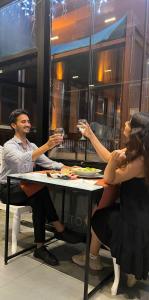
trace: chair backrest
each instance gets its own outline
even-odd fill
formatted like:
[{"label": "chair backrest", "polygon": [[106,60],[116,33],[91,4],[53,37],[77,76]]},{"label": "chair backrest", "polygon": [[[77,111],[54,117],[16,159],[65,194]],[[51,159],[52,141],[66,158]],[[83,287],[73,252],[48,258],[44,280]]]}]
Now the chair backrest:
[{"label": "chair backrest", "polygon": [[2,156],[3,148],[4,147],[0,146],[0,173],[1,175],[2,167]]}]

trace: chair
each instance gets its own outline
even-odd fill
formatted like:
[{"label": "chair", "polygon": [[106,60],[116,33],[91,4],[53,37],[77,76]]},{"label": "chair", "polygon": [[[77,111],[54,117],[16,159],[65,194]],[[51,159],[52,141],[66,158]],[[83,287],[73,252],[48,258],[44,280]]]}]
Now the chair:
[{"label": "chair", "polygon": [[[11,250],[12,254],[13,254],[17,252],[17,243],[18,235],[20,231],[20,228],[21,214],[27,213],[31,213],[32,212],[32,208],[29,206],[22,206],[10,205],[10,211],[13,215],[12,228],[12,239]],[[1,174],[2,164],[2,154],[3,148],[4,147],[0,146],[0,172]],[[2,210],[6,211],[6,204],[2,203],[1,199],[0,202],[0,210]]]},{"label": "chair", "polygon": [[[112,296],[116,296],[117,295],[118,285],[119,287],[120,275],[120,266],[116,263],[116,259],[114,258],[113,258],[114,274],[114,280],[113,284],[111,288],[111,294]],[[129,273],[127,280],[127,285],[128,287],[132,287],[136,284],[137,280],[134,275],[130,274]]]},{"label": "chair", "polygon": [[117,295],[118,285],[119,287],[120,275],[120,266],[116,263],[116,259],[114,258],[113,258],[114,274],[114,280],[113,284],[111,288],[111,294],[112,296],[116,296]]}]

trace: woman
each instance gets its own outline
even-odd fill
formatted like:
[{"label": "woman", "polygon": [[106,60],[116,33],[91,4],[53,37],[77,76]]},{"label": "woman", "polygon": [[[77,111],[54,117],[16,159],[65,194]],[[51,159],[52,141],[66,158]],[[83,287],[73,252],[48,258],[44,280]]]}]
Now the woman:
[{"label": "woman", "polygon": [[[123,166],[119,168],[120,153],[116,151],[113,152],[104,173],[104,177],[107,183],[112,184],[116,184],[121,183],[120,200],[120,209],[116,211],[115,209],[105,209],[96,211],[92,219],[92,227],[96,235],[101,242],[109,247],[111,250],[112,257],[115,257],[117,262],[125,273],[132,274],[134,275],[136,279],[146,279],[149,271],[149,229],[148,225],[149,215],[149,125],[133,129],[132,129],[127,146],[126,157]],[[133,124],[133,117],[129,125]]]},{"label": "woman", "polygon": [[[131,152],[136,151],[136,149],[132,150],[129,148],[132,142],[133,137],[135,136],[134,133],[137,129],[141,135],[143,131],[149,123],[149,113],[136,113],[132,118],[130,122],[125,123],[124,135],[126,136],[129,141],[127,146],[127,150],[125,149],[119,150],[111,154],[97,139],[92,132],[88,125],[86,127],[84,133],[90,140],[94,146],[98,154],[106,161],[110,162],[116,158],[113,157],[117,156],[117,168],[123,163],[123,168],[119,170],[123,173],[126,167],[124,164],[124,160],[126,163],[126,158],[123,151],[126,151],[128,161]],[[100,257],[98,255],[101,243],[102,242],[108,246],[109,246],[109,230],[103,241],[101,237],[100,239],[96,231],[98,220],[100,223],[100,228],[102,233],[107,232],[107,225],[104,215],[105,213],[109,215],[112,210],[112,218],[116,220],[117,214],[119,211],[119,207],[115,207],[113,211],[111,207],[110,208],[99,210],[96,212],[93,218],[93,227],[94,231],[92,233],[92,237],[90,249],[90,268],[96,270],[101,270],[102,266],[100,261]],[[83,266],[85,263],[85,254],[80,254],[82,255],[77,255],[72,258],[73,261],[78,264]],[[135,161],[135,165],[137,165],[137,170],[139,170],[140,162],[140,157],[138,160],[139,151],[138,154],[133,154],[135,155],[130,158]],[[122,182],[120,181],[116,182],[113,182],[113,184],[120,183]],[[134,147],[138,147],[138,143],[135,143]],[[105,180],[106,178],[106,174],[105,172]],[[135,174],[131,174],[132,177]],[[118,228],[117,224],[115,227]],[[100,218],[98,217],[100,213]],[[130,165],[128,164],[127,168]],[[121,194],[122,196],[122,189]],[[132,191],[134,187],[133,186]],[[107,173],[107,168],[106,171]],[[95,229],[94,227],[95,224]]]}]

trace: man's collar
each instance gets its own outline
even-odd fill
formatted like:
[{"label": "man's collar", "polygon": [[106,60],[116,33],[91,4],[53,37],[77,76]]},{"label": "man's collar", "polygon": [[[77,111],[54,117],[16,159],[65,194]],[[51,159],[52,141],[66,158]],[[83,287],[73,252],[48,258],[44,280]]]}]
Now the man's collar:
[{"label": "man's collar", "polygon": [[[14,136],[13,138],[18,144],[22,144],[23,143],[18,137]],[[29,140],[26,138],[27,145],[28,143],[29,145]]]}]

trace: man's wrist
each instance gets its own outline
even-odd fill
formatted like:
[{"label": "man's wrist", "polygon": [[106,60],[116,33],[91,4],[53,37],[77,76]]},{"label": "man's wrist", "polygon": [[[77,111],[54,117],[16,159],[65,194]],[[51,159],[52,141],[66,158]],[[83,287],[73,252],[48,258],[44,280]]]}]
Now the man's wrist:
[{"label": "man's wrist", "polygon": [[46,151],[50,150],[50,145],[51,147],[50,143],[46,142],[48,143],[45,143],[45,146],[44,144]]}]

